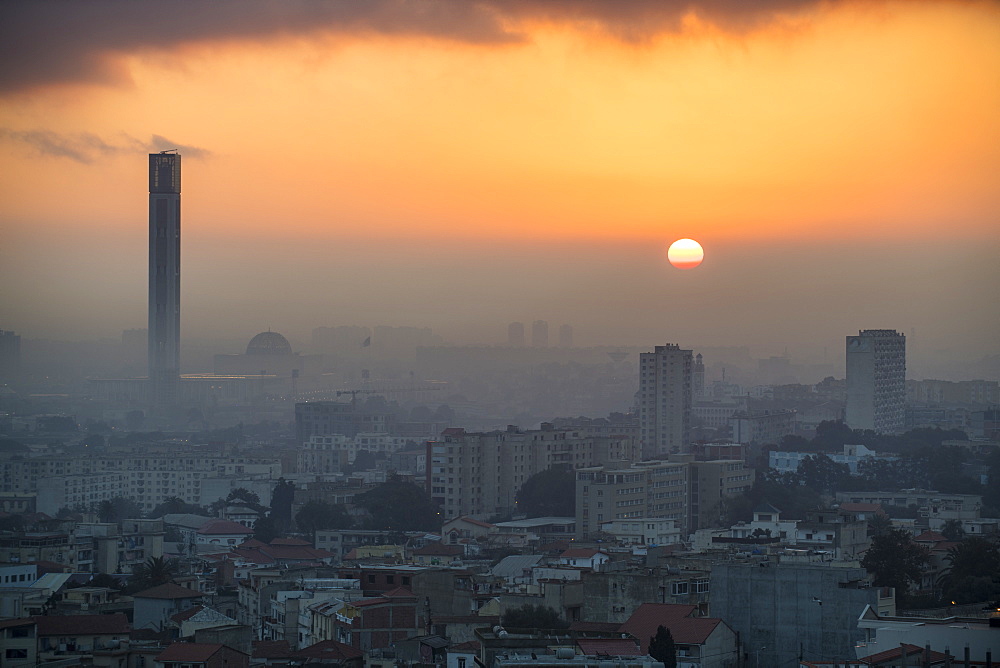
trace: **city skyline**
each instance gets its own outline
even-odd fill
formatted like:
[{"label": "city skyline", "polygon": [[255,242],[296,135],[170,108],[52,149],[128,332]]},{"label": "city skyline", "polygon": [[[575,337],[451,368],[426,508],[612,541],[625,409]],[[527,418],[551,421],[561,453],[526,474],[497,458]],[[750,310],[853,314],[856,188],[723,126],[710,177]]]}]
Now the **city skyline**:
[{"label": "city skyline", "polygon": [[[182,338],[245,339],[270,327],[302,341],[314,327],[357,324],[428,326],[457,342],[501,344],[509,321],[572,323],[576,345],[654,345],[673,340],[688,348],[735,345],[836,361],[846,333],[881,326],[907,333],[915,366],[926,356],[969,361],[997,353],[998,314],[986,305],[996,281],[1000,199],[993,182],[1000,165],[1000,92],[990,78],[1000,65],[1000,9],[992,2],[865,5],[861,3],[765,3],[755,10],[699,2],[685,15],[644,3],[584,3],[573,14],[546,2],[475,5],[437,1],[434,22],[403,4],[393,12],[345,2],[352,12],[272,16],[270,26],[252,11],[238,26],[225,23],[233,4],[174,20],[156,36],[134,33],[136,21],[164,18],[151,6],[107,17],[122,6],[110,1],[79,17],[81,27],[106,20],[103,30],[64,35],[43,9],[17,2],[3,9],[19,50],[0,75],[2,163],[9,177],[0,188],[0,215],[8,241],[1,250],[4,326],[28,339],[114,338],[145,321],[145,214],[142,164],[147,153],[176,148],[186,156]],[[682,236],[697,239],[707,248],[703,266],[681,273],[667,264],[666,247]]]}]

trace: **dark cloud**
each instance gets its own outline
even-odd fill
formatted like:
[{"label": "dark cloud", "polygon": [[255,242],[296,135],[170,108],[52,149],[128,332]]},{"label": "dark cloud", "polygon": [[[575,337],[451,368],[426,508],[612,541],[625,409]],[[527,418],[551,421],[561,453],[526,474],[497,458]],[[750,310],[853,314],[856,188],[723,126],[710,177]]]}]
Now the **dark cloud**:
[{"label": "dark cloud", "polygon": [[690,11],[727,29],[741,29],[770,21],[776,14],[818,4],[820,0],[701,0],[689,2],[660,0],[335,0],[221,0],[210,2],[137,2],[133,0],[96,0],[89,2],[50,0],[8,0],[0,6],[0,93],[59,83],[119,83],[127,77],[119,65],[118,56],[127,52],[170,48],[182,44],[213,40],[242,39],[263,40],[280,36],[326,33],[358,33],[416,35],[473,43],[508,43],[522,40],[518,26],[526,18],[588,24],[632,41],[677,28],[682,17]]},{"label": "dark cloud", "polygon": [[16,131],[0,127],[0,140],[20,143],[33,149],[41,155],[69,159],[82,164],[90,164],[103,157],[126,153],[155,152],[171,149],[176,149],[186,157],[195,158],[205,158],[212,154],[208,150],[171,141],[159,135],[153,135],[151,141],[146,142],[126,136],[116,143],[110,143],[95,135],[88,133],[65,135],[46,130]]},{"label": "dark cloud", "polygon": [[149,153],[175,149],[186,158],[202,159],[210,156],[211,152],[205,149],[193,146],[181,144],[170,140],[159,135],[153,134],[151,142],[145,145],[144,149]]}]

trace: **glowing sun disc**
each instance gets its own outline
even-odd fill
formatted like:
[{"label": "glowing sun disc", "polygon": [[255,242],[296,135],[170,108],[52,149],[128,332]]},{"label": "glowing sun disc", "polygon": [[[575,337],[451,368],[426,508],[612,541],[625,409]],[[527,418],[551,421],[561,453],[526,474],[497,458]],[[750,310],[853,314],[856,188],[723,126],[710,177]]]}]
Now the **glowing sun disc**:
[{"label": "glowing sun disc", "polygon": [[667,256],[670,263],[675,267],[681,269],[690,269],[700,265],[704,257],[704,252],[702,246],[695,240],[684,238],[676,241],[672,243],[668,250]]}]

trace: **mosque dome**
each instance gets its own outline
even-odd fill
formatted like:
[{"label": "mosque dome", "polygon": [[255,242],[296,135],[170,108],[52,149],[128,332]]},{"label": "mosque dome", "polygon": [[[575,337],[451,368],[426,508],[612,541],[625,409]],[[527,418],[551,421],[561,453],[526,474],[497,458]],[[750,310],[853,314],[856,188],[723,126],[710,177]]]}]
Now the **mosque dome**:
[{"label": "mosque dome", "polygon": [[246,352],[247,355],[292,355],[292,350],[291,345],[285,337],[279,333],[270,331],[266,331],[258,334],[252,338],[247,347]]}]

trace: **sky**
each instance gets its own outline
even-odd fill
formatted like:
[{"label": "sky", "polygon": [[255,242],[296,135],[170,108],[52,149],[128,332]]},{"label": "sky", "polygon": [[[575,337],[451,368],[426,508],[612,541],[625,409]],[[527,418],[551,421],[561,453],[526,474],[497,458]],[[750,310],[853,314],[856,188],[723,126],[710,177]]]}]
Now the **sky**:
[{"label": "sky", "polygon": [[[33,339],[80,340],[114,337],[146,323],[147,153],[177,147],[182,157],[182,336],[246,340],[269,327],[305,344],[314,326],[389,324],[430,327],[456,343],[501,343],[509,321],[570,323],[579,345],[749,345],[765,354],[841,355],[846,335],[863,328],[892,328],[908,333],[911,355],[971,360],[1000,353],[1000,261],[1000,4],[994,1],[816,2],[806,0],[663,2],[636,0],[411,0],[147,3],[101,0],[86,3],[11,1],[0,7],[0,327]],[[697,269],[677,270],[665,258],[670,242],[687,237],[703,243],[706,259]]]}]

